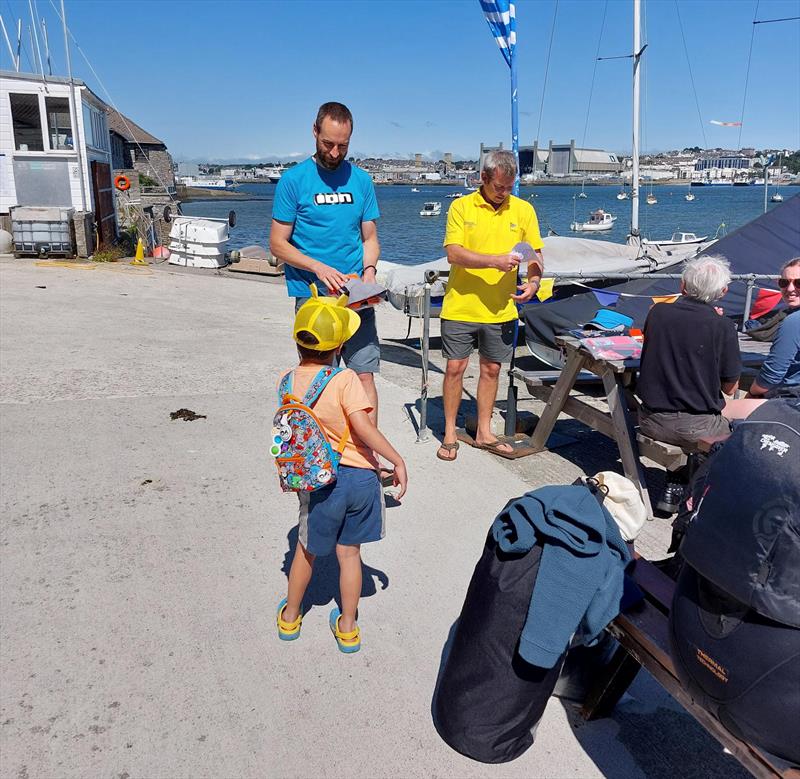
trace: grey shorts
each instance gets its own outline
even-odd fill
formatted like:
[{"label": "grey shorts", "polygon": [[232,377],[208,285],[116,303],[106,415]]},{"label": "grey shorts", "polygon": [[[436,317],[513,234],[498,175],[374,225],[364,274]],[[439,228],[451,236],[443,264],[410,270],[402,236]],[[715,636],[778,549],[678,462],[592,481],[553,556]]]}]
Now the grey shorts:
[{"label": "grey shorts", "polygon": [[490,361],[500,363],[510,361],[513,349],[514,321],[487,324],[441,319],[440,324],[441,329],[442,353],[446,359],[461,360],[469,357],[476,346],[480,355]]},{"label": "grey shorts", "polygon": [[[378,373],[380,368],[380,349],[374,308],[370,307],[357,312],[361,319],[361,324],[354,336],[345,343],[342,351],[342,355],[345,365],[356,373]],[[310,298],[296,298],[295,313]]]},{"label": "grey shorts", "polygon": [[639,428],[641,433],[653,439],[691,450],[695,449],[696,442],[702,438],[724,436],[731,432],[730,421],[720,414],[692,414],[685,412],[649,412],[642,408],[639,415],[640,424]]}]

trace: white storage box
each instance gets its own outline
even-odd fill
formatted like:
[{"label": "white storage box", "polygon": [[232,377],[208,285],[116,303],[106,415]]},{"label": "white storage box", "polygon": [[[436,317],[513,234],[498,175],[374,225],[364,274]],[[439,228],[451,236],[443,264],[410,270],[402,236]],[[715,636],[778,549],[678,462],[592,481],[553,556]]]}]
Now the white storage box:
[{"label": "white storage box", "polygon": [[12,231],[15,252],[19,254],[62,254],[70,256],[74,254],[71,226],[74,209],[65,207],[41,207],[19,206],[11,209]]},{"label": "white storage box", "polygon": [[170,253],[169,263],[188,267],[217,268],[222,267],[228,263],[227,248],[229,237],[229,227],[227,222],[187,217],[175,217],[171,226],[169,247]]}]

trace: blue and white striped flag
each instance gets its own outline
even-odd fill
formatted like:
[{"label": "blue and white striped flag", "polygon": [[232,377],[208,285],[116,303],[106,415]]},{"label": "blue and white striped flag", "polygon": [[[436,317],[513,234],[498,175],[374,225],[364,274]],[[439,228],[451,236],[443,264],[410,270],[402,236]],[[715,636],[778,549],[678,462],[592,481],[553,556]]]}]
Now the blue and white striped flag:
[{"label": "blue and white striped flag", "polygon": [[509,0],[479,0],[484,15],[495,39],[509,67],[511,66],[512,52],[516,44],[516,24],[514,3]]}]

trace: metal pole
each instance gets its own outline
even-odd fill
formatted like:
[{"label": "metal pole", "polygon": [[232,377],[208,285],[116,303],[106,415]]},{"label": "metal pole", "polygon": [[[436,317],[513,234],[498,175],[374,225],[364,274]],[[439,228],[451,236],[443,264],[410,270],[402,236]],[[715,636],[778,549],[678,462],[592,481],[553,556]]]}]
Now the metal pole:
[{"label": "metal pole", "polygon": [[755,276],[751,276],[747,281],[746,295],[742,323],[742,333],[745,329],[745,323],[749,320],[752,303],[752,298],[755,280]]},{"label": "metal pole", "polygon": [[2,31],[11,59],[12,63],[16,62],[13,49],[3,20],[2,15],[0,15],[0,27]]},{"label": "metal pole", "polygon": [[768,212],[767,211],[768,205],[768,168],[769,162],[768,160],[764,167],[764,213]]},{"label": "metal pole", "polygon": [[52,69],[48,35],[47,33],[46,20],[42,17],[41,22],[43,34],[48,72],[49,75],[52,76]]},{"label": "metal pole", "polygon": [[[517,78],[517,59],[516,54],[515,31],[512,26],[510,46],[510,72],[511,94],[511,114],[512,136],[512,151],[514,155],[516,163],[516,174],[513,192],[514,196],[519,196],[520,171],[519,154],[518,111]],[[511,22],[513,24],[514,16]]]},{"label": "metal pole", "polygon": [[29,0],[29,7],[31,19],[31,31],[32,43],[35,43],[35,59],[38,63],[43,81],[45,80],[44,73],[44,69],[39,40],[32,0]]},{"label": "metal pole", "polygon": [[[519,308],[516,308],[515,315],[512,348],[512,353],[508,373],[507,405],[504,432],[505,436],[512,436],[516,433],[518,392],[514,380],[515,356],[519,331]],[[517,280],[519,283],[519,275]]]},{"label": "metal pole", "polygon": [[424,289],[423,314],[422,357],[421,389],[420,396],[420,420],[418,433],[416,441],[418,443],[429,441],[429,433],[427,425],[428,370],[431,302],[431,289],[432,283],[426,274]]},{"label": "metal pole", "polygon": [[70,49],[64,2],[61,0],[61,17],[64,35],[67,70],[70,87],[69,93],[72,118],[72,124],[73,146],[77,156],[81,194],[81,210],[85,212],[87,208],[86,188],[82,149],[81,147],[84,134],[78,132],[79,116],[77,110],[75,91],[75,86],[72,74]]},{"label": "metal pole", "polygon": [[632,171],[631,194],[632,207],[631,222],[631,234],[634,238],[639,236],[639,144],[640,122],[640,78],[639,71],[641,50],[640,0],[634,0],[633,28],[633,102],[632,133]]}]

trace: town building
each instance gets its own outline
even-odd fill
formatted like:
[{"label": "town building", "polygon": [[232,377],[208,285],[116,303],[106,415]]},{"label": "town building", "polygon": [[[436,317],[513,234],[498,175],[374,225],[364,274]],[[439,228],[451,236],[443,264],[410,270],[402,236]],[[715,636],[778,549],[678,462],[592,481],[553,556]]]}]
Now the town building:
[{"label": "town building", "polygon": [[107,106],[109,131],[111,135],[113,169],[120,171],[130,171],[145,178],[146,181],[153,182],[148,186],[156,186],[175,193],[174,165],[165,143],[142,128],[132,120],[114,109]]},{"label": "town building", "polygon": [[[535,176],[539,174],[545,174],[550,177],[587,176],[593,175],[598,176],[618,175],[623,170],[623,164],[620,158],[614,153],[597,149],[577,148],[573,139],[568,144],[558,144],[550,140],[546,151],[540,148],[537,140],[530,146],[520,146],[519,151],[520,176]],[[480,150],[480,168],[482,169],[484,155],[491,151],[503,149],[503,142],[492,148],[481,143]]]},{"label": "town building", "polygon": [[85,255],[92,252],[90,224],[95,220],[99,241],[111,242],[116,235],[116,219],[113,200],[111,144],[107,119],[107,106],[80,80],[74,79],[75,112],[71,106],[70,93],[73,88],[67,78],[0,70],[0,215],[5,227],[10,227],[9,213],[15,206],[60,207],[73,208],[77,250]]},{"label": "town building", "polygon": [[727,156],[719,156],[702,158],[697,161],[694,168],[697,171],[703,171],[713,169],[738,169],[736,170],[749,169],[752,165],[752,159],[741,155],[729,155]]}]

